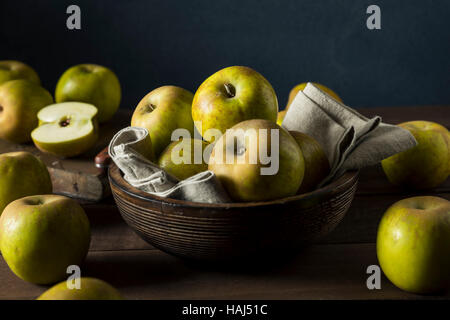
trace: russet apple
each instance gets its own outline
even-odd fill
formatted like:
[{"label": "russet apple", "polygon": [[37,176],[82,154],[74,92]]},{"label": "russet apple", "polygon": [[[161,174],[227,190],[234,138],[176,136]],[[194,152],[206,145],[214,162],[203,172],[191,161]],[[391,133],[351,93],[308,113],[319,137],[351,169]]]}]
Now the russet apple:
[{"label": "russet apple", "polygon": [[37,300],[121,300],[123,299],[118,290],[103,280],[87,277],[82,277],[78,279],[80,282],[80,289],[74,288],[69,289],[67,285],[67,281],[64,281],[57,284],[50,288],[38,297]]},{"label": "russet apple", "polygon": [[378,227],[377,242],[377,254],[380,265],[387,278],[398,287],[406,291],[417,293],[438,293],[450,288],[450,202],[443,198],[428,196],[420,196],[401,200],[392,205],[385,213]]},{"label": "russet apple", "polygon": [[21,198],[10,203],[5,209],[0,217],[0,247],[3,257],[10,268],[18,277],[26,281],[38,284],[51,284],[62,280],[67,277],[67,267],[71,265],[80,265],[87,254],[90,242],[90,230],[89,221],[83,209],[76,201],[69,198],[57,195],[39,195]]},{"label": "russet apple", "polygon": [[149,132],[152,145],[155,157],[159,157],[163,150],[170,144],[173,131],[177,129],[187,129],[191,137],[194,135],[194,125],[191,113],[191,106],[193,98],[193,94],[187,90],[174,86],[162,86],[150,92],[140,101],[135,110],[132,117],[131,124],[133,126],[146,128]]},{"label": "russet apple", "polygon": [[[299,91],[303,91],[307,84],[307,82],[305,82],[295,86],[290,92],[289,95],[288,102],[286,106],[286,111],[288,110],[292,102],[298,93]],[[317,83],[313,83],[314,85],[315,86],[336,100],[342,103],[343,102],[342,100],[334,91],[327,87],[321,84]]]},{"label": "russet apple", "polygon": [[33,68],[24,63],[19,61],[9,60],[0,61],[0,84],[12,80],[24,79],[33,82],[38,85],[40,85],[40,79],[38,75]]},{"label": "russet apple", "polygon": [[192,105],[192,116],[198,131],[206,141],[213,142],[218,136],[210,136],[207,131],[212,128],[219,131],[223,134],[226,130],[243,121],[253,119],[264,119],[276,122],[278,109],[278,104],[277,97],[274,90],[270,84],[262,75],[248,67],[238,66],[232,66],[221,70],[212,75],[204,81],[196,91]]},{"label": "russet apple", "polygon": [[52,184],[49,173],[46,166],[39,158],[28,152],[12,152],[8,153],[0,154],[0,215],[6,206],[11,202],[20,198],[27,196],[52,193]]},{"label": "russet apple", "polygon": [[200,172],[208,170],[208,165],[204,158],[205,149],[210,146],[207,142],[197,139],[192,139],[184,139],[172,142],[163,152],[158,159],[158,165],[172,175],[180,180],[183,180]]},{"label": "russet apple", "polygon": [[28,80],[12,80],[0,85],[0,138],[17,143],[23,143],[31,141],[30,133],[38,124],[37,113],[42,108],[53,103],[53,99],[49,92],[35,83]]},{"label": "russet apple", "polygon": [[427,121],[412,121],[399,124],[399,126],[411,132],[419,144],[415,147],[390,157],[382,161],[382,167],[389,181],[395,185],[401,186],[411,189],[427,189],[436,187],[443,183],[447,178],[450,172],[450,135],[447,129],[439,124]]},{"label": "russet apple", "polygon": [[40,110],[37,116],[39,120],[40,124],[31,134],[33,140],[37,148],[44,152],[46,152],[63,157],[71,157],[82,154],[92,148],[98,140],[97,108],[90,104],[78,102],[63,102],[65,103],[54,104],[46,107]]},{"label": "russet apple", "polygon": [[294,138],[298,144],[302,152],[305,163],[305,169],[303,181],[297,193],[300,194],[309,192],[314,190],[317,186],[330,172],[330,165],[327,157],[320,144],[313,138],[303,133],[295,131],[288,131]]},{"label": "russet apple", "polygon": [[69,101],[75,101],[93,104],[98,110],[98,119],[99,123],[104,123],[111,119],[119,107],[121,99],[121,88],[119,80],[113,71],[103,66],[92,64],[81,64],[72,67],[65,71],[58,81],[55,92],[55,100],[57,103]]},{"label": "russet apple", "polygon": [[295,195],[301,184],[304,176],[305,166],[304,159],[300,148],[295,140],[289,133],[274,122],[267,120],[255,119],[242,122],[234,126],[218,139],[215,144],[209,160],[209,170],[213,171],[224,186],[233,200],[241,202],[272,200]]}]

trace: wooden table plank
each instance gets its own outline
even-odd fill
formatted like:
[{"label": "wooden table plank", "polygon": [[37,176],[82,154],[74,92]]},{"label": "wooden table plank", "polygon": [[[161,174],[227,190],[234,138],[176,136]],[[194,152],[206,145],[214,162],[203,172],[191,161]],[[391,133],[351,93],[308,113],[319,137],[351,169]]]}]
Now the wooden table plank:
[{"label": "wooden table plank", "polygon": [[[217,267],[194,265],[156,250],[99,251],[90,252],[82,270],[82,275],[99,277],[113,284],[129,299],[411,299],[450,298],[450,296],[424,297],[404,292],[395,287],[386,279],[382,278],[381,290],[368,290],[366,286],[366,267],[377,263],[374,244],[347,244],[345,245],[315,245],[305,250],[300,254],[277,265],[272,265],[270,260],[251,266],[239,266],[237,261],[234,269],[226,266]],[[22,298],[33,299],[47,288],[27,283],[14,276],[1,258],[0,263],[0,282],[2,286],[0,293],[0,299],[9,298]]]}]

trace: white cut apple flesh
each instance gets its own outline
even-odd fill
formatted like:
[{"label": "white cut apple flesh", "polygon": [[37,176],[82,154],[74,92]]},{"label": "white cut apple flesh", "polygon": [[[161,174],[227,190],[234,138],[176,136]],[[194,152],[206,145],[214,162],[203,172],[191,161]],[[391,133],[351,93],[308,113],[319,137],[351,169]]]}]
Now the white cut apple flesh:
[{"label": "white cut apple flesh", "polygon": [[65,102],[48,106],[42,109],[37,115],[39,120],[40,125],[32,133],[32,138],[35,144],[40,150],[57,155],[65,157],[72,157],[84,153],[94,145],[98,138],[98,128],[96,116],[97,114],[97,109],[94,105],[78,102]]}]

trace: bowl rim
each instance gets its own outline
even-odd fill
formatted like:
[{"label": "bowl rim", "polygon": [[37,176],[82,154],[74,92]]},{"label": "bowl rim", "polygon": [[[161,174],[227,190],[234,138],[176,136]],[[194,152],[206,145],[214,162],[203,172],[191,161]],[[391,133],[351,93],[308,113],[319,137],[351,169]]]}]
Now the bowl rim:
[{"label": "bowl rim", "polygon": [[220,203],[204,203],[161,197],[147,193],[132,186],[124,179],[120,170],[114,162],[112,161],[108,169],[108,177],[111,184],[118,189],[131,197],[140,199],[149,202],[160,202],[172,206],[179,206],[197,208],[209,208],[213,209],[230,208],[242,208],[264,206],[278,204],[283,204],[294,201],[302,200],[306,200],[323,196],[333,193],[334,194],[348,189],[358,178],[359,174],[359,170],[354,170],[348,171],[330,183],[321,188],[315,190],[311,192],[273,200],[256,202],[242,202]]}]

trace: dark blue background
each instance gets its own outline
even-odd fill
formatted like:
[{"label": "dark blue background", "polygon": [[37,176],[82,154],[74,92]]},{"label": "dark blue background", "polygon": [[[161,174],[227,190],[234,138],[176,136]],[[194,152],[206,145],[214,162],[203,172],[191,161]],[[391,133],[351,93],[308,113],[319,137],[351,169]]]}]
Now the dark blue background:
[{"label": "dark blue background", "polygon": [[[187,0],[67,1],[63,0],[43,1],[0,0],[0,59],[17,59],[27,62],[37,70],[47,88],[53,92],[57,80],[64,70],[73,64],[91,62],[111,67],[119,76],[123,89],[123,107],[133,108],[146,93],[159,86],[167,84],[178,85],[194,91],[207,76],[224,67],[232,65],[247,65],[262,73],[272,84],[278,94],[280,108],[284,108],[289,90],[299,82],[316,81],[332,87],[351,107],[408,105],[450,104],[450,0],[322,0]],[[71,4],[79,4],[82,12],[82,31],[69,31],[66,27],[66,7]],[[380,5],[382,12],[382,30],[369,31],[366,27],[366,7],[371,4]]]}]

